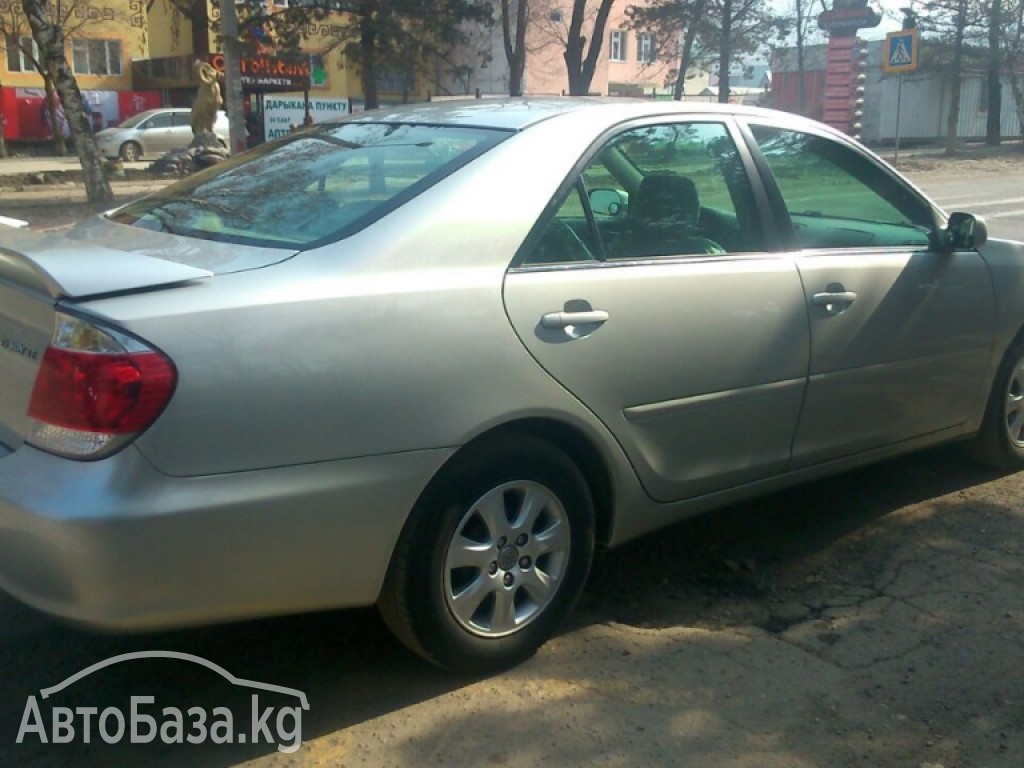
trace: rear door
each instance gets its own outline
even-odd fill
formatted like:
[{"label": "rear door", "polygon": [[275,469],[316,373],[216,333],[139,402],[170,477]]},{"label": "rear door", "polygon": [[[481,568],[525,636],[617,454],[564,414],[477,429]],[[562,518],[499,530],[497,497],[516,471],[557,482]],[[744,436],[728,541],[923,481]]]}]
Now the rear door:
[{"label": "rear door", "polygon": [[172,126],[171,137],[172,145],[170,149],[176,149],[187,148],[191,143],[194,137],[192,131],[190,121],[190,114],[187,112],[176,112],[172,114]]},{"label": "rear door", "polygon": [[990,272],[977,251],[937,252],[931,248],[928,234],[935,224],[934,210],[915,190],[870,157],[826,134],[750,121],[750,137],[771,176],[766,185],[776,205],[776,218],[790,230],[790,240],[802,280],[810,319],[811,361],[807,395],[794,447],[794,466],[811,464],[956,428],[972,415],[982,391],[993,338],[993,294]]},{"label": "rear door", "polygon": [[506,309],[516,331],[537,362],[595,413],[618,438],[651,497],[665,501],[687,498],[770,475],[786,467],[802,401],[808,365],[809,334],[804,295],[793,257],[770,251],[770,224],[761,217],[747,159],[739,150],[731,124],[719,118],[666,120],[619,129],[594,148],[552,203],[550,217],[541,221],[507,276],[504,288]]}]

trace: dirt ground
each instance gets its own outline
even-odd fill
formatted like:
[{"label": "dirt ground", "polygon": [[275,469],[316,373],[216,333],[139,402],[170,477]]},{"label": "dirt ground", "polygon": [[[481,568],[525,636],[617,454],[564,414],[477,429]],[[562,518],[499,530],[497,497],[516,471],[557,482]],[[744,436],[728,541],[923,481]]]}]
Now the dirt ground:
[{"label": "dirt ground", "polygon": [[964,145],[952,156],[945,155],[942,151],[931,149],[925,151],[913,148],[903,150],[897,159],[894,158],[894,147],[876,149],[880,155],[904,173],[912,177],[924,174],[984,173],[1019,172],[1024,171],[1024,144],[1018,141],[1008,141],[997,147],[988,147],[977,144]]}]

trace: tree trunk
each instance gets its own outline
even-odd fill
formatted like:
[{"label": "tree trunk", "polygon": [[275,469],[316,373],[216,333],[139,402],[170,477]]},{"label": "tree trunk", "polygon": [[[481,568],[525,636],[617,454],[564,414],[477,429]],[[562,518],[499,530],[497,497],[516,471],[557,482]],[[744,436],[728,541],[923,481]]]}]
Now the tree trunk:
[{"label": "tree trunk", "polygon": [[705,0],[700,0],[694,7],[688,19],[680,54],[679,74],[673,89],[673,99],[679,101],[684,94],[686,73],[689,69],[693,45],[698,31],[698,21],[702,15],[706,4]]},{"label": "tree trunk", "polygon": [[[4,118],[2,106],[2,100],[0,100],[0,158],[4,158],[8,157],[8,151],[6,141],[4,123]],[[2,92],[2,86],[0,86],[0,92]]]},{"label": "tree trunk", "polygon": [[951,98],[946,130],[945,155],[954,155],[956,151],[961,100],[961,83],[964,33],[966,24],[966,0],[958,0],[958,7],[954,43],[954,58],[951,76]]},{"label": "tree trunk", "polygon": [[510,96],[517,97],[523,95],[523,80],[525,69],[525,40],[527,28],[529,8],[529,0],[518,0],[516,15],[515,40],[513,42],[509,4],[509,0],[501,0],[501,18],[504,48],[509,70],[508,90]]},{"label": "tree trunk", "polygon": [[[585,86],[581,95],[587,95],[594,75],[604,40],[607,22],[614,0],[601,0],[597,16],[594,22],[593,33],[588,48],[587,55],[584,61],[584,65],[582,74],[585,79]],[[577,0],[577,2],[583,3],[583,0]]]},{"label": "tree trunk", "polygon": [[241,54],[238,36],[238,25],[237,14],[233,0],[218,0],[221,13],[222,34],[225,59],[224,93],[226,110],[229,120],[229,142],[231,154],[236,154],[246,150],[246,136],[243,93],[241,79]]},{"label": "tree trunk", "polygon": [[1014,99],[1020,134],[1024,138],[1024,87],[1018,74],[1019,60],[1017,53],[1021,48],[1022,35],[1024,35],[1024,3],[1018,3],[1016,10],[1015,38],[1006,45],[1006,54],[1004,58],[1004,70],[1009,80]]},{"label": "tree trunk", "polygon": [[361,84],[364,96],[364,110],[370,110],[379,109],[379,101],[376,74],[376,29],[374,19],[374,15],[376,8],[376,2],[365,2],[360,9],[361,22],[360,31],[360,42]]},{"label": "tree trunk", "polygon": [[105,203],[112,200],[113,194],[105,172],[103,160],[94,141],[91,122],[84,109],[81,95],[77,82],[70,70],[64,52],[64,37],[62,29],[49,21],[45,8],[45,0],[22,0],[24,13],[28,19],[45,68],[56,73],[53,83],[62,103],[80,161],[89,201],[97,203]]},{"label": "tree trunk", "polygon": [[988,42],[989,46],[987,76],[988,92],[986,134],[986,144],[990,146],[998,146],[1001,142],[1001,130],[1002,92],[1000,74],[1001,61],[1000,48],[1000,35],[1002,20],[1001,0],[993,0],[990,12]]},{"label": "tree trunk", "polygon": [[44,96],[48,126],[50,130],[54,145],[54,154],[61,157],[67,154],[63,131],[60,123],[58,106],[59,102],[54,83],[56,78],[52,69],[48,67],[48,72],[44,77]]},{"label": "tree trunk", "polygon": [[719,52],[719,79],[718,86],[719,90],[717,102],[725,104],[729,102],[730,89],[729,84],[729,75],[731,56],[731,40],[733,15],[732,0],[723,0],[722,5],[721,36]]},{"label": "tree trunk", "polygon": [[796,0],[797,25],[796,26],[796,46],[798,73],[798,85],[799,89],[798,98],[798,106],[799,114],[806,115],[805,100],[806,81],[805,64],[804,31],[804,9],[803,4],[804,0]]}]

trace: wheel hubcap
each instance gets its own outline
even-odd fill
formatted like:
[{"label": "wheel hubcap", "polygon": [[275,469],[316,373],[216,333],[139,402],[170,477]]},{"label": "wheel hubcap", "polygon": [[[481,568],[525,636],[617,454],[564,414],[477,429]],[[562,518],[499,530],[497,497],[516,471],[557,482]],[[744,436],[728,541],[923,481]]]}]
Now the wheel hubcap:
[{"label": "wheel hubcap", "polygon": [[471,505],[457,526],[446,553],[443,586],[448,609],[460,626],[478,636],[501,637],[518,631],[542,614],[555,595],[564,577],[569,555],[570,537],[568,516],[557,496],[542,484],[528,481],[505,483],[491,490]]},{"label": "wheel hubcap", "polygon": [[1010,377],[1007,389],[1004,413],[1007,435],[1012,445],[1019,450],[1024,450],[1024,359],[1018,361]]}]

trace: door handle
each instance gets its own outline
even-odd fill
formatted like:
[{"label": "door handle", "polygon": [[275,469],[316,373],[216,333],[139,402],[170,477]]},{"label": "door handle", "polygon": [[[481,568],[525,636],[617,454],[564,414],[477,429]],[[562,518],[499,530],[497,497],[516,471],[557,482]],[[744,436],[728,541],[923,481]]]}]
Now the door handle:
[{"label": "door handle", "polygon": [[851,304],[855,301],[857,296],[855,292],[845,291],[839,292],[827,292],[817,293],[812,296],[812,303],[818,306],[826,306],[834,304]]},{"label": "door handle", "polygon": [[598,310],[574,312],[570,311],[553,312],[544,314],[541,319],[541,327],[548,329],[557,329],[588,324],[600,324],[606,322],[610,317],[608,311]]},{"label": "door handle", "polygon": [[829,291],[813,294],[810,301],[813,305],[822,307],[827,315],[833,316],[843,313],[855,301],[857,296],[855,292],[841,290]]}]

